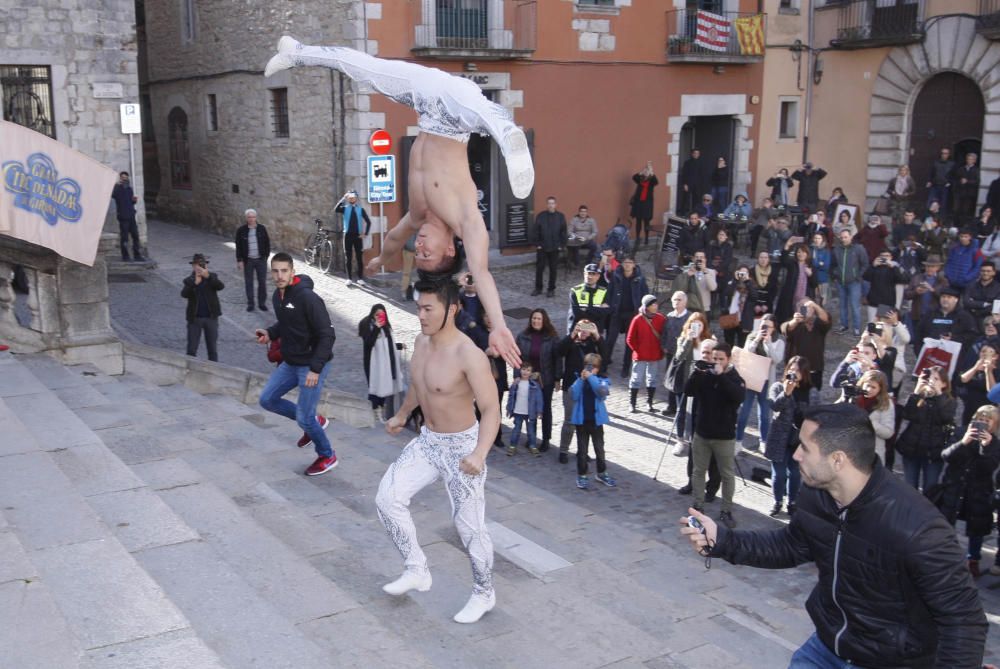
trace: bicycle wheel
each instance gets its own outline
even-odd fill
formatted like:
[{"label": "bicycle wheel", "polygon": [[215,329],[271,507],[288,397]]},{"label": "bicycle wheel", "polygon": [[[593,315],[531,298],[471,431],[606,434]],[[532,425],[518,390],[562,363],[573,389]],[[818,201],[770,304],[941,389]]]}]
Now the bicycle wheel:
[{"label": "bicycle wheel", "polygon": [[312,233],[307,239],[307,241],[303,251],[304,258],[307,264],[316,264],[317,257],[317,253],[316,249],[319,238],[316,233]]},{"label": "bicycle wheel", "polygon": [[322,272],[326,273],[331,269],[333,261],[333,245],[331,241],[325,240],[320,246],[318,251],[317,266]]}]

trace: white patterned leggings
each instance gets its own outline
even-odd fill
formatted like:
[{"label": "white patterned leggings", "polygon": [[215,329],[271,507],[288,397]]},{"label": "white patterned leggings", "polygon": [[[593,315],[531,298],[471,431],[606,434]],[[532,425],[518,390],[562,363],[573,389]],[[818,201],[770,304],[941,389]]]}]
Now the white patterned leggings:
[{"label": "white patterned leggings", "polygon": [[409,506],[412,496],[442,476],[451,502],[453,522],[470,557],[474,583],[473,593],[488,595],[492,593],[493,542],[486,528],[484,486],[487,473],[485,468],[478,476],[469,476],[459,469],[461,459],[473,452],[477,444],[479,426],[477,422],[473,427],[461,433],[434,433],[423,426],[419,435],[410,442],[382,478],[376,498],[376,504],[379,517],[403,557],[406,569],[425,572],[428,568],[426,556],[419,545]]}]

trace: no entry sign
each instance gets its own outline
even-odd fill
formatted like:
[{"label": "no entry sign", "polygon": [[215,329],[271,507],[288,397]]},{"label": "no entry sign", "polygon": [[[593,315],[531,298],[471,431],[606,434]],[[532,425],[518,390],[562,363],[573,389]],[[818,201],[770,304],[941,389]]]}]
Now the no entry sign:
[{"label": "no entry sign", "polygon": [[373,132],[370,138],[369,143],[371,149],[375,154],[382,155],[386,155],[390,153],[392,149],[392,142],[391,135],[385,129],[380,129]]}]

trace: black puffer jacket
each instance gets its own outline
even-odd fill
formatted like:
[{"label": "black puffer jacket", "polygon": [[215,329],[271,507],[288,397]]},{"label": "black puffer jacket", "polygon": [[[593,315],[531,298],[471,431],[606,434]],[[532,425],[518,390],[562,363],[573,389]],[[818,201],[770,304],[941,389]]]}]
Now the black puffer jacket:
[{"label": "black puffer jacket", "polygon": [[895,450],[904,456],[911,458],[927,458],[937,461],[941,459],[941,453],[946,446],[951,435],[957,405],[955,399],[946,395],[940,395],[927,398],[920,404],[921,396],[912,393],[902,411],[903,419],[911,422],[896,441]]},{"label": "black puffer jacket", "polygon": [[278,321],[266,329],[272,341],[281,337],[280,349],[284,362],[294,366],[308,366],[312,372],[319,374],[325,365],[333,356],[332,350],[335,340],[335,331],[324,302],[312,289],[314,284],[308,275],[297,275],[283,293],[276,289],[271,300]]},{"label": "black puffer jacket", "polygon": [[[533,370],[539,373],[542,386],[553,385],[561,379],[563,358],[557,352],[560,341],[558,336],[547,337],[543,335],[540,354],[541,369]],[[530,360],[532,333],[525,331],[517,334],[516,341],[522,360],[526,362]]]},{"label": "black puffer jacket", "polygon": [[841,658],[871,669],[909,668],[914,669],[981,669],[988,622],[953,529],[931,503],[910,486],[877,463],[868,482],[854,502],[841,509],[827,492],[803,484],[797,503],[798,510],[788,526],[772,531],[731,531],[720,524],[713,554],[735,564],[777,569],[815,562],[820,580],[805,604],[821,641]]}]

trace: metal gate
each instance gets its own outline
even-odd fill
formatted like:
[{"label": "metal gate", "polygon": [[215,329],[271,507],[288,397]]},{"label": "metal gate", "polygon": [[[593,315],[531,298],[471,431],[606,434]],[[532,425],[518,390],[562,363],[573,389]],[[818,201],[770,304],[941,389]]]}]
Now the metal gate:
[{"label": "metal gate", "polygon": [[2,100],[3,119],[27,127],[55,139],[50,68],[43,66],[0,65],[0,96]]}]

